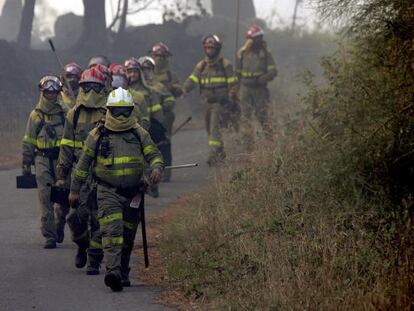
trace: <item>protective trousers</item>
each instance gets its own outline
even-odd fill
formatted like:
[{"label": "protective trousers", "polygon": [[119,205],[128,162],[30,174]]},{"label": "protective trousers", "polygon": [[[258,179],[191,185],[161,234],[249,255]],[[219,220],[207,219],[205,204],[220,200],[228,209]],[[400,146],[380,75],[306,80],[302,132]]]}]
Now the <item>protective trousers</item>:
[{"label": "protective trousers", "polygon": [[50,185],[54,185],[56,180],[55,173],[56,160],[52,160],[45,156],[37,155],[35,159],[35,165],[36,179],[38,187],[38,194],[41,210],[41,231],[43,236],[45,237],[47,241],[56,241],[57,237],[57,229],[63,229],[65,224],[65,219],[69,209],[67,206],[55,205],[50,201],[51,189]]},{"label": "protective trousers", "polygon": [[205,117],[205,123],[208,136],[208,143],[210,151],[210,159],[222,160],[225,156],[224,149],[224,145],[222,137],[222,126],[223,122],[222,120],[224,112],[223,105],[219,102],[209,103],[211,102],[204,101]]},{"label": "protective trousers", "polygon": [[139,208],[130,208],[131,199],[117,193],[117,189],[98,184],[97,192],[98,206],[98,216],[101,232],[107,272],[113,272],[117,274],[123,279],[128,278],[130,258],[139,222]]},{"label": "protective trousers", "polygon": [[253,113],[254,113],[261,126],[263,131],[264,131],[265,135],[270,136],[272,131],[271,124],[271,118],[272,120],[270,105],[270,95],[269,91],[266,86],[247,86],[242,84],[240,87],[240,96],[242,115],[242,127],[241,129],[244,141],[248,146],[252,144],[254,140],[253,135],[253,122],[252,117]]},{"label": "protective trousers", "polygon": [[77,208],[72,208],[67,220],[67,221],[72,233],[72,240],[77,244],[79,248],[87,249],[87,251],[90,265],[99,265],[102,261],[103,257],[102,240],[98,221],[97,220],[97,211],[96,186],[91,176],[87,180],[83,185],[80,191],[80,201]]}]

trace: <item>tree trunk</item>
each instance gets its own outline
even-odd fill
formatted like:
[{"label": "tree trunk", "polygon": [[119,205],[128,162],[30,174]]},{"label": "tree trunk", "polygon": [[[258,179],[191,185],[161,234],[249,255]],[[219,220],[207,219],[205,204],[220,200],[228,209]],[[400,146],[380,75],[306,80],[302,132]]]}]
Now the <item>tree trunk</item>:
[{"label": "tree trunk", "polygon": [[129,0],[124,0],[124,2],[121,16],[120,23],[118,31],[118,34],[122,35],[125,30],[126,26],[126,21],[128,12],[128,8]]},{"label": "tree trunk", "polygon": [[83,26],[83,30],[77,47],[84,48],[100,47],[106,44],[106,29],[105,6],[105,0],[83,0],[84,7]]},{"label": "tree trunk", "polygon": [[18,44],[26,48],[30,48],[31,41],[31,37],[33,25],[34,13],[35,4],[36,0],[25,0],[20,23],[20,27],[17,39]]},{"label": "tree trunk", "polygon": [[291,32],[293,33],[295,32],[297,16],[298,9],[300,4],[301,0],[296,0],[294,11],[293,18],[292,16],[292,21]]}]

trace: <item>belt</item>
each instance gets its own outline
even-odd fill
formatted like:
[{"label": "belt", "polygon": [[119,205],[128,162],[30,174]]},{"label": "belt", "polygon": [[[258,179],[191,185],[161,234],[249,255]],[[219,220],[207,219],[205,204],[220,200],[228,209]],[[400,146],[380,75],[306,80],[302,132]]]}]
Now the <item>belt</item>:
[{"label": "belt", "polygon": [[47,158],[55,160],[58,159],[59,153],[59,149],[49,149],[39,150],[39,149],[35,151],[36,156],[48,157]]},{"label": "belt", "polygon": [[113,186],[108,183],[101,180],[96,177],[95,178],[97,184],[115,191],[115,193],[119,195],[128,198],[126,199],[131,199],[137,195],[141,190],[141,186],[136,187],[132,188],[118,188]]}]

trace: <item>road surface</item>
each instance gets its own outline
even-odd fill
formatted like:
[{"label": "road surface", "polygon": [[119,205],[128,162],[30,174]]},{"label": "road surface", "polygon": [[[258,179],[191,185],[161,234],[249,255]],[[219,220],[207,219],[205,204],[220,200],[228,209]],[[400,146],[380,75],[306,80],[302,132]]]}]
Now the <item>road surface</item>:
[{"label": "road surface", "polygon": [[[20,174],[20,170],[0,171],[0,237],[0,311],[30,310],[53,311],[83,311],[96,310],[103,311],[172,310],[166,307],[155,303],[154,298],[160,293],[160,289],[145,286],[135,279],[131,279],[134,285],[119,293],[113,293],[103,284],[103,273],[98,276],[87,276],[83,269],[79,270],[74,267],[75,246],[70,240],[70,235],[67,227],[65,241],[54,250],[46,250],[42,248],[44,240],[40,233],[40,214],[36,190],[15,190],[15,176]],[[207,179],[210,172],[205,163],[207,153],[206,138],[203,130],[183,131],[174,136],[174,164],[182,164],[192,162],[200,162],[200,167],[194,169],[178,170],[173,172],[172,182],[161,185],[160,189],[161,197],[157,199],[147,198],[147,214],[153,213],[175,201],[179,195],[193,191],[202,185]]]}]

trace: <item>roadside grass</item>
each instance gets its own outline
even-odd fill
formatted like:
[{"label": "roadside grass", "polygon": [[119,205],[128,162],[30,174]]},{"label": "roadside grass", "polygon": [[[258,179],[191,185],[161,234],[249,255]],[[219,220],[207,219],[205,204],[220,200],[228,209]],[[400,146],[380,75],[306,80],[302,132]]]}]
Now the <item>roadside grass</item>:
[{"label": "roadside grass", "polygon": [[410,306],[409,293],[414,271],[411,263],[412,247],[409,241],[412,236],[410,217],[406,217],[406,226],[399,226],[397,217],[382,211],[389,204],[382,196],[368,198],[355,189],[354,195],[344,199],[337,196],[325,158],[336,153],[335,147],[304,138],[303,128],[299,126],[284,139],[273,143],[262,141],[256,145],[254,156],[241,166],[229,168],[223,176],[216,180],[204,191],[192,195],[177,208],[172,218],[164,225],[160,238],[161,257],[166,267],[165,282],[181,290],[194,306],[202,309],[227,310],[324,310],[339,309],[343,310],[406,309]]},{"label": "roadside grass", "polygon": [[8,129],[0,131],[0,169],[7,169],[14,168],[20,166],[22,149],[21,145],[22,145],[23,130],[17,129],[14,131]]}]

